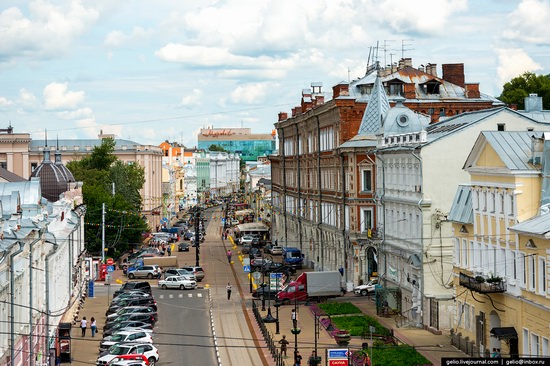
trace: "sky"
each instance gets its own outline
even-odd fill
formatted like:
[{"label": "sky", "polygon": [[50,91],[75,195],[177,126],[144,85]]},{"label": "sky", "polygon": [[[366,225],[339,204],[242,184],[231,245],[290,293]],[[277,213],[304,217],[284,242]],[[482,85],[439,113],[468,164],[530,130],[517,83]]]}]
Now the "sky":
[{"label": "sky", "polygon": [[331,99],[333,85],[363,77],[375,44],[386,45],[386,51],[378,50],[378,58],[382,64],[397,62],[402,56],[412,58],[413,66],[435,62],[441,76],[441,64],[464,63],[466,82],[478,82],[482,93],[498,97],[505,82],[527,71],[550,75],[550,0],[209,0],[35,0],[2,0],[0,4],[0,128],[13,127],[15,133],[30,133],[33,139],[43,139],[47,128],[48,138],[73,139],[97,138],[100,131],[143,144],[157,145],[166,140],[194,148],[200,128],[251,128],[253,133],[271,133],[279,112],[289,112],[300,103],[301,92],[315,82],[322,82],[326,100]]}]

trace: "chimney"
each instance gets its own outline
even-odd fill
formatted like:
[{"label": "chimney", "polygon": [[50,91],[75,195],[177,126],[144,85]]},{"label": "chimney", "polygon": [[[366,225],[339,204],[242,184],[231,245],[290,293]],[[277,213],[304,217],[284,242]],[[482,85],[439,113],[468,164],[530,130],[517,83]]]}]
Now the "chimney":
[{"label": "chimney", "polygon": [[514,103],[512,105],[511,103],[508,107],[513,110],[516,111],[518,110],[518,105]]},{"label": "chimney", "polygon": [[407,99],[415,99],[416,97],[416,93],[415,84],[413,83],[404,83],[403,88],[404,86],[404,97]]},{"label": "chimney", "polygon": [[314,106],[318,106],[324,104],[324,96],[322,95],[318,95],[314,100]]},{"label": "chimney", "polygon": [[542,112],[543,108],[542,97],[539,97],[537,93],[532,93],[528,95],[530,96],[524,98],[525,110],[525,112]]},{"label": "chimney", "polygon": [[433,64],[429,63],[426,65],[426,69],[425,71],[426,73],[431,75],[437,77],[437,64]]},{"label": "chimney", "polygon": [[407,67],[412,67],[412,58],[405,58],[403,59],[404,63],[404,66]]},{"label": "chimney", "polygon": [[286,112],[280,112],[278,115],[278,122],[284,121],[284,120],[288,119],[288,113]]},{"label": "chimney", "polygon": [[345,82],[340,82],[340,83],[334,86],[333,89],[333,98],[335,99],[341,96],[349,96],[349,84]]},{"label": "chimney", "polygon": [[405,64],[404,59],[400,59],[398,65],[398,70],[402,70],[404,68]]},{"label": "chimney", "polygon": [[297,110],[296,112],[297,107],[295,107],[291,109],[291,116],[294,117],[297,115]]},{"label": "chimney", "polygon": [[466,83],[465,85],[464,83],[465,93],[465,97],[469,99],[478,98],[480,98],[479,83]]},{"label": "chimney", "polygon": [[443,73],[442,78],[447,81],[451,83],[459,86],[464,88],[465,86],[464,67],[464,63],[458,63],[454,64],[442,64],[442,71]]}]

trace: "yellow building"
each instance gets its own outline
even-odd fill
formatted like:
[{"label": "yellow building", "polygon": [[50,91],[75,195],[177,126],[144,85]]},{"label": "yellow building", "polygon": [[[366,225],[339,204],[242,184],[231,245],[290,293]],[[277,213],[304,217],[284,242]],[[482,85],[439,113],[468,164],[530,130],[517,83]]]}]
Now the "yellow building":
[{"label": "yellow building", "polygon": [[[550,155],[550,135],[546,133],[529,131],[515,132],[481,132],[464,166],[465,170],[470,173],[470,184],[459,186],[448,220],[452,221],[455,240],[454,261],[455,312],[453,342],[459,348],[473,356],[489,357],[495,348],[504,357],[530,357],[549,356],[550,324],[550,300],[548,288],[548,274],[547,257],[550,253],[550,215],[541,214],[550,201],[550,189],[540,189],[549,186],[546,178],[541,178],[544,151],[546,156]],[[550,156],[546,165],[550,172]]]}]

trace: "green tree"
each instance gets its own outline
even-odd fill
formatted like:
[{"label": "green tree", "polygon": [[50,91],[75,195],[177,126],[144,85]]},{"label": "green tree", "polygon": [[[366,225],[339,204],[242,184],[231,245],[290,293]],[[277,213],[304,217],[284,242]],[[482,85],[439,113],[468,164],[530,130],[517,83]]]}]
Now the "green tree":
[{"label": "green tree", "polygon": [[208,150],[211,151],[224,152],[229,153],[229,151],[228,151],[221,146],[219,145],[213,144],[209,146]]},{"label": "green tree", "polygon": [[105,231],[107,255],[117,257],[133,245],[141,243],[141,232],[148,230],[146,220],[140,215],[142,202],[140,191],[145,181],[144,169],[136,164],[125,164],[114,155],[115,140],[111,139],[104,139],[101,145],[94,148],[91,154],[78,161],[73,161],[67,164],[77,181],[82,181],[84,202],[87,206],[85,234],[86,238],[86,248],[91,253],[100,254],[102,245],[101,231],[102,221],[102,205],[105,204],[106,208],[105,222],[106,226]]},{"label": "green tree", "polygon": [[525,108],[524,98],[530,94],[535,93],[542,97],[543,103],[543,107],[545,110],[550,109],[550,75],[537,75],[531,72],[526,72],[521,75],[514,78],[510,81],[504,84],[502,94],[497,98],[509,105],[516,104],[520,110],[526,109]]}]

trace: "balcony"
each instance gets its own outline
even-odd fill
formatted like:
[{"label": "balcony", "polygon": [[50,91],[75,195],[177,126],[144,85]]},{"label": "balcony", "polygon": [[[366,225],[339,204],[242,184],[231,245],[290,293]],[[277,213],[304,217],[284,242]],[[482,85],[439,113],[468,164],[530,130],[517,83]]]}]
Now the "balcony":
[{"label": "balcony", "polygon": [[502,293],[506,292],[506,284],[505,280],[499,277],[491,277],[477,276],[473,277],[460,272],[459,280],[459,284],[464,287],[477,292],[486,294],[489,293]]}]

